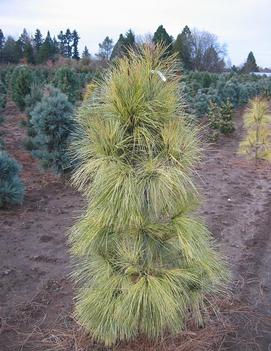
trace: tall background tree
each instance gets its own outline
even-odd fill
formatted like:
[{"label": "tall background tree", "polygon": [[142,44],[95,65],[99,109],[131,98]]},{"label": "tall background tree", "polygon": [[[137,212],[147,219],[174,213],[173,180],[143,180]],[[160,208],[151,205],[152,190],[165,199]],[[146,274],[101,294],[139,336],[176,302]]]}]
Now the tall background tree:
[{"label": "tall background tree", "polygon": [[5,37],[3,32],[1,28],[0,30],[0,63],[3,62],[4,58],[3,57],[3,52],[5,41]]},{"label": "tall background tree", "polygon": [[73,39],[72,48],[72,58],[76,60],[79,60],[80,59],[78,47],[80,37],[79,36],[77,31],[75,29],[72,33],[72,41]]},{"label": "tall background tree", "polygon": [[62,30],[61,30],[57,37],[58,37],[59,41],[59,50],[60,54],[64,56],[65,54],[65,35]]},{"label": "tall background tree", "polygon": [[165,54],[169,55],[172,53],[173,37],[169,35],[163,25],[160,25],[155,32],[153,36],[153,43],[156,44],[162,44],[166,46],[167,48],[165,52]]},{"label": "tall background tree", "polygon": [[85,46],[81,56],[81,61],[82,63],[87,65],[88,64],[90,63],[91,59],[91,54],[90,54],[88,49],[87,46]]},{"label": "tall background tree", "polygon": [[43,43],[43,39],[41,31],[38,29],[36,29],[35,34],[33,40],[34,49],[35,53],[36,61],[37,59],[37,57],[40,49]]},{"label": "tall background tree", "polygon": [[37,57],[37,63],[43,63],[50,59],[53,59],[55,55],[57,52],[57,47],[53,40],[52,40],[49,30],[45,39],[38,52]]},{"label": "tall background tree", "polygon": [[184,68],[188,70],[192,69],[192,37],[191,32],[188,26],[185,26],[182,31],[177,37],[173,45],[173,50],[177,55],[178,59],[182,62]]},{"label": "tall background tree", "polygon": [[103,41],[102,43],[99,43],[99,51],[97,55],[96,56],[102,61],[109,61],[112,51],[114,45],[113,44],[113,40],[107,36]]},{"label": "tall background tree", "polygon": [[135,36],[132,30],[130,28],[126,33],[125,35],[121,34],[120,34],[119,38],[112,51],[111,57],[110,58],[111,60],[115,58],[121,57],[128,54],[129,49],[133,49],[135,46],[136,45]]},{"label": "tall background tree", "polygon": [[31,63],[33,64],[35,60],[34,57],[34,53],[33,46],[31,38],[26,29],[23,29],[23,31],[18,40],[19,45],[22,53],[22,57],[25,63]]},{"label": "tall background tree", "polygon": [[64,53],[65,57],[70,58],[72,57],[72,48],[73,36],[70,30],[71,29],[67,29],[65,34],[64,41],[65,46],[64,47]]},{"label": "tall background tree", "polygon": [[8,63],[15,63],[13,64],[19,63],[20,60],[22,56],[21,46],[18,41],[14,40],[11,36],[8,36],[5,42],[4,46],[2,50],[2,54],[3,62]]},{"label": "tall background tree", "polygon": [[[191,48],[192,68],[193,70],[206,71],[210,70],[213,72],[222,72],[225,66],[224,59],[226,54],[226,50],[225,45],[221,45],[218,40],[217,36],[213,34],[206,31],[200,31],[194,28],[191,33]],[[211,59],[211,65],[207,60],[207,58]]]},{"label": "tall background tree", "polygon": [[257,72],[259,71],[259,69],[257,65],[256,60],[252,51],[250,52],[249,53],[247,59],[245,63],[242,68],[242,73],[246,73]]}]

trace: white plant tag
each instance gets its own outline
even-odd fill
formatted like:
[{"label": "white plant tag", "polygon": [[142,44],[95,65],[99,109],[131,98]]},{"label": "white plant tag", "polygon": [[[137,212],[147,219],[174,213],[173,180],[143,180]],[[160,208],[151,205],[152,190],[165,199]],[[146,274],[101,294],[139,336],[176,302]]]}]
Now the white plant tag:
[{"label": "white plant tag", "polygon": [[161,80],[165,82],[166,82],[166,78],[161,71],[157,70],[151,70],[151,73],[157,73]]}]

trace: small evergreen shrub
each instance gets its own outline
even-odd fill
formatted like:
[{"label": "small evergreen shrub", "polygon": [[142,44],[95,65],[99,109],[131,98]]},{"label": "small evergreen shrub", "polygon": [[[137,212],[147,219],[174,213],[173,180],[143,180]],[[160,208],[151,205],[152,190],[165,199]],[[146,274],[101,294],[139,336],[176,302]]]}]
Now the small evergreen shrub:
[{"label": "small evergreen shrub", "polygon": [[233,112],[233,106],[229,99],[226,102],[221,105],[221,114],[220,129],[221,133],[225,134],[229,134],[233,132],[234,131]]},{"label": "small evergreen shrub", "polygon": [[30,112],[33,111],[34,108],[37,103],[40,102],[43,96],[43,94],[44,86],[43,88],[40,84],[34,83],[31,86],[29,94],[25,96],[24,100],[25,108],[25,112],[29,117]]},{"label": "small evergreen shrub", "polygon": [[195,97],[193,101],[193,107],[197,116],[200,117],[205,115],[208,111],[209,98],[207,94],[202,92],[202,90],[200,90]]},{"label": "small evergreen shrub", "polygon": [[13,100],[21,111],[23,111],[25,107],[25,97],[30,93],[33,80],[31,69],[29,67],[20,65],[22,66],[17,66],[14,70],[12,74],[11,80],[12,98]]},{"label": "small evergreen shrub", "polygon": [[31,118],[30,121],[34,135],[29,142],[32,142],[33,155],[38,158],[45,169],[51,168],[58,174],[63,174],[69,171],[71,166],[67,150],[70,140],[71,134],[75,126],[74,121],[72,116],[73,112],[73,106],[68,100],[67,96],[58,89],[48,85],[40,102],[36,104],[34,110],[30,114]]},{"label": "small evergreen shrub", "polygon": [[27,116],[27,117],[26,121],[25,119],[21,121],[22,126],[26,128],[27,132],[27,138],[23,141],[24,146],[28,151],[32,151],[34,149],[33,138],[36,134],[36,133],[31,121],[31,117],[30,113],[34,110],[35,106],[40,102],[43,96],[44,90],[45,88],[38,84],[34,83],[33,85],[32,83],[30,94],[28,94],[25,98],[25,112]]},{"label": "small evergreen shrub", "polygon": [[220,108],[216,102],[212,101],[211,100],[209,104],[208,119],[208,124],[210,128],[210,130],[208,136],[208,140],[212,142],[216,141],[218,138],[220,133],[221,119],[221,113]]},{"label": "small evergreen shrub", "polygon": [[4,107],[5,109],[6,103],[6,95],[4,94],[0,94],[0,112],[3,111]]},{"label": "small evergreen shrub", "polygon": [[0,153],[0,208],[6,205],[11,204],[21,204],[23,200],[24,194],[24,187],[22,182],[20,179],[19,174],[21,170],[21,167],[17,161],[11,157],[4,151],[2,150]]},{"label": "small evergreen shrub", "polygon": [[269,112],[269,106],[268,101],[259,97],[257,97],[251,100],[248,108],[244,116],[244,126],[246,131],[246,135],[244,140],[240,143],[239,152],[240,154],[244,154],[256,160],[260,159],[264,159],[270,161],[271,159],[271,115]]},{"label": "small evergreen shrub", "polygon": [[75,103],[80,97],[80,79],[78,75],[74,69],[69,67],[70,66],[63,66],[58,69],[55,73],[55,75],[53,81],[53,85],[59,89],[65,94],[66,94],[70,102]]},{"label": "small evergreen shrub", "polygon": [[208,120],[210,128],[217,130],[221,129],[220,128],[221,118],[221,112],[220,108],[214,101],[210,101],[209,106],[208,116]]}]

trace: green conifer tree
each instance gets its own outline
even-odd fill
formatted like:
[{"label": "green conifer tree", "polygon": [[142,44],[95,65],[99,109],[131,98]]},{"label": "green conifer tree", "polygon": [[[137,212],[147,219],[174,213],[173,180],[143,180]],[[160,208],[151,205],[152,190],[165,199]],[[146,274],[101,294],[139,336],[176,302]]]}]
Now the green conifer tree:
[{"label": "green conifer tree", "polygon": [[19,45],[18,41],[16,41],[10,36],[8,36],[5,42],[4,46],[2,50],[2,61],[5,63],[13,63],[17,64],[22,56],[22,53],[20,45]]},{"label": "green conifer tree", "polygon": [[72,49],[73,35],[70,30],[69,27],[66,31],[64,39],[65,46],[64,47],[64,54],[67,58],[71,58],[72,56]]},{"label": "green conifer tree", "polygon": [[61,30],[57,37],[58,37],[59,41],[59,50],[60,54],[64,56],[65,54],[65,35],[62,30]]},{"label": "green conifer tree", "polygon": [[135,36],[131,29],[127,31],[125,35],[120,34],[119,38],[113,49],[111,54],[110,59],[111,60],[115,58],[122,57],[123,55],[127,55],[130,49],[134,49],[136,44],[135,41]]},{"label": "green conifer tree", "polygon": [[221,124],[221,119],[222,119],[220,107],[219,108],[218,104],[211,100],[209,103],[208,118],[208,120],[209,126],[211,130],[209,136],[208,134],[208,139],[211,141],[215,141],[218,139],[219,135],[220,128]]},{"label": "green conifer tree", "polygon": [[226,102],[222,104],[221,109],[221,116],[220,129],[221,133],[225,134],[229,134],[233,132],[234,131],[233,112],[233,106],[229,99],[228,98]]},{"label": "green conifer tree", "polygon": [[119,340],[128,340],[142,333],[151,339],[156,339],[168,332],[176,333],[184,328],[186,319],[193,315],[198,323],[202,323],[201,310],[207,302],[206,296],[218,292],[227,274],[224,266],[213,247],[212,238],[206,227],[191,211],[197,207],[197,192],[192,179],[192,172],[200,156],[199,141],[196,128],[186,121],[183,104],[179,94],[179,78],[175,75],[176,63],[173,58],[164,55],[164,49],[144,46],[139,53],[130,52],[129,57],[123,57],[113,65],[79,111],[77,118],[80,128],[73,148],[78,166],[73,176],[74,184],[86,195],[89,202],[86,212],[74,227],[70,237],[73,254],[77,261],[74,277],[80,287],[77,293],[76,315],[79,320],[92,334],[94,338],[109,345]]},{"label": "green conifer tree", "polygon": [[41,48],[43,41],[42,35],[40,30],[38,29],[36,29],[36,30],[33,41],[34,42],[34,46],[37,52],[39,52],[37,51]]},{"label": "green conifer tree", "polygon": [[188,26],[185,26],[181,33],[178,35],[173,45],[173,50],[177,55],[178,59],[182,62],[184,68],[188,70],[192,69],[192,37],[191,32]]},{"label": "green conifer tree", "polygon": [[80,37],[79,36],[76,30],[75,29],[72,33],[72,41],[73,39],[72,46],[72,58],[76,60],[79,60],[80,59],[78,47]]},{"label": "green conifer tree", "polygon": [[113,46],[113,40],[111,39],[107,36],[103,41],[102,43],[99,43],[99,51],[97,55],[96,56],[102,61],[109,61],[112,52]]},{"label": "green conifer tree", "polygon": [[155,32],[153,36],[153,43],[156,44],[162,44],[166,46],[165,54],[168,55],[172,54],[173,47],[173,40],[172,36],[169,35],[163,25],[160,25]]},{"label": "green conifer tree", "polygon": [[52,168],[56,173],[61,175],[70,171],[71,167],[70,159],[68,151],[68,147],[73,129],[75,124],[72,117],[73,111],[73,105],[68,101],[67,96],[63,94],[60,90],[50,86],[47,86],[41,100],[35,106],[33,110],[30,114],[31,118],[30,121],[34,136],[31,141],[33,150],[32,154],[40,160],[42,165],[45,169]]},{"label": "green conifer tree", "polygon": [[23,200],[24,194],[24,186],[19,176],[21,170],[21,166],[16,160],[11,157],[4,151],[0,151],[0,175],[1,173],[0,182],[0,208],[6,205],[11,204],[21,204]]},{"label": "green conifer tree", "polygon": [[53,58],[56,52],[56,49],[54,43],[52,39],[49,31],[48,30],[47,35],[42,45],[41,46],[37,55],[37,62],[39,63],[43,63],[47,61],[48,60]]},{"label": "green conifer tree", "polygon": [[73,103],[79,98],[80,94],[80,82],[77,74],[75,70],[75,69],[72,68],[68,66],[63,66],[56,70],[53,80],[53,82],[54,86],[60,89],[63,93],[67,95],[69,100]]},{"label": "green conifer tree", "polygon": [[0,29],[0,63],[3,63],[4,61],[3,49],[4,47],[5,41],[5,37],[3,33],[2,29]]},{"label": "green conifer tree", "polygon": [[243,67],[242,68],[242,73],[246,73],[257,72],[259,71],[259,69],[256,63],[256,60],[252,51],[248,55],[247,59]]},{"label": "green conifer tree", "polygon": [[25,107],[25,97],[29,94],[31,90],[31,86],[33,82],[33,76],[31,70],[28,66],[24,65],[25,66],[18,66],[13,70],[11,78],[11,82],[12,98],[13,100],[21,111],[23,111]]},{"label": "green conifer tree", "polygon": [[267,100],[257,97],[250,101],[249,106],[244,116],[244,125],[246,132],[245,139],[240,143],[239,152],[240,154],[244,154],[256,160],[260,159],[271,160],[271,116]]},{"label": "green conifer tree", "polygon": [[2,50],[4,46],[5,42],[5,37],[3,33],[2,29],[0,29],[0,50]]}]

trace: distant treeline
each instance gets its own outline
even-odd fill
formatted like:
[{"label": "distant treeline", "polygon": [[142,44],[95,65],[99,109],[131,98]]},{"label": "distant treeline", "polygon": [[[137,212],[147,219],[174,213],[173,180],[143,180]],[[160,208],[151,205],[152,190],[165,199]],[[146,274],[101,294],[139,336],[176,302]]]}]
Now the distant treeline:
[{"label": "distant treeline", "polygon": [[120,34],[118,41],[114,44],[112,39],[108,36],[99,45],[98,53],[92,58],[86,45],[80,56],[78,46],[80,38],[77,31],[68,29],[61,31],[57,36],[52,38],[50,32],[44,37],[39,29],[36,30],[34,36],[29,35],[25,28],[22,33],[16,41],[11,35],[6,37],[0,28],[0,63],[4,64],[11,63],[43,64],[50,60],[55,61],[61,56],[69,59],[90,61],[93,60],[105,63],[116,58],[127,54],[129,48],[133,48],[140,42],[164,43],[167,47],[165,55],[169,55],[175,53],[182,65],[183,69],[195,71],[205,71],[219,73],[231,69],[236,72],[247,73],[259,71],[255,58],[252,52],[249,53],[246,61],[242,67],[231,66],[226,67],[226,51],[225,46],[219,43],[217,37],[213,34],[206,31],[192,30],[187,26],[183,28],[182,32],[177,35],[176,39],[169,35],[163,25],[160,25],[153,35],[142,37],[137,37],[131,29],[124,34]]}]

